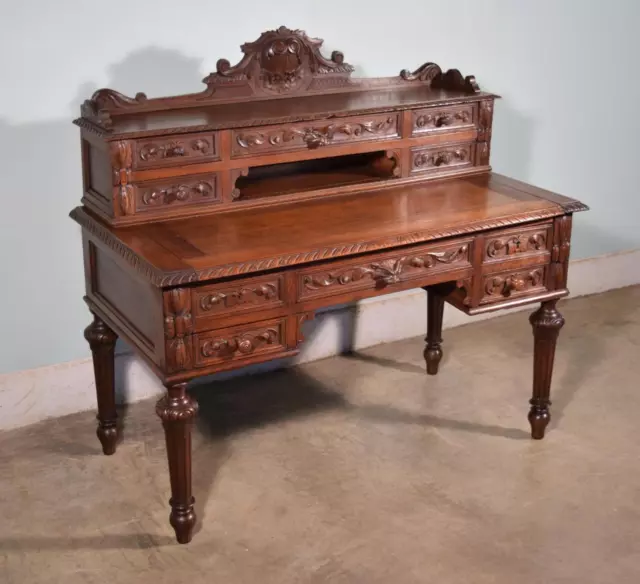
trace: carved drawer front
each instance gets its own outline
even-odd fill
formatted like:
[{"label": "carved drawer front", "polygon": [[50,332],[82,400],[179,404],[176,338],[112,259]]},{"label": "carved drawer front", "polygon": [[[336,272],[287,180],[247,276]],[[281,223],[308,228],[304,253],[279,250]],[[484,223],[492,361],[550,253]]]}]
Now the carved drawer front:
[{"label": "carved drawer front", "polygon": [[457,106],[441,107],[413,110],[412,115],[412,136],[418,136],[429,133],[438,132],[443,132],[460,129],[468,129],[474,127],[474,103]]},{"label": "carved drawer front", "polygon": [[195,363],[197,367],[209,366],[213,364],[234,360],[249,360],[253,357],[286,351],[286,318],[272,320],[255,323],[249,325],[233,327],[194,335]]},{"label": "carved drawer front", "polygon": [[161,137],[155,137],[137,140],[134,144],[133,161],[133,167],[138,169],[167,166],[177,166],[185,164],[205,162],[219,158],[218,135],[214,133],[202,133],[200,134],[185,134]]},{"label": "carved drawer front", "polygon": [[446,173],[454,170],[474,166],[475,145],[470,143],[443,146],[411,148],[411,174],[418,174],[431,173],[433,174]]},{"label": "carved drawer front", "polygon": [[158,210],[167,210],[177,207],[192,205],[203,205],[221,203],[221,199],[218,179],[216,174],[208,174],[172,178],[135,184],[135,199],[136,211],[141,213]]},{"label": "carved drawer front", "polygon": [[484,276],[482,286],[483,295],[480,304],[484,304],[496,302],[531,294],[543,292],[547,290],[545,283],[547,266],[538,266],[526,269],[506,271]]},{"label": "carved drawer front", "polygon": [[423,246],[399,252],[382,254],[378,257],[337,262],[330,266],[300,270],[298,277],[298,300],[304,300],[337,295],[354,290],[379,289],[391,287],[395,284],[425,277],[435,273],[470,267],[469,256],[470,240],[466,239],[446,244]]},{"label": "carved drawer front", "polygon": [[532,227],[523,227],[505,230],[488,234],[485,239],[485,247],[484,262],[491,262],[502,261],[510,259],[523,259],[528,258],[538,262],[540,257],[550,254],[552,243],[552,224],[548,223]]},{"label": "carved drawer front", "polygon": [[399,138],[399,114],[395,113],[384,114],[308,122],[302,123],[277,125],[234,130],[232,136],[232,154],[234,158],[252,155],[321,148],[347,143]]},{"label": "carved drawer front", "polygon": [[273,275],[268,277],[250,278],[245,280],[225,283],[193,289],[195,313],[197,319],[206,319],[216,316],[243,313],[282,306],[284,302],[284,287],[282,275]]}]

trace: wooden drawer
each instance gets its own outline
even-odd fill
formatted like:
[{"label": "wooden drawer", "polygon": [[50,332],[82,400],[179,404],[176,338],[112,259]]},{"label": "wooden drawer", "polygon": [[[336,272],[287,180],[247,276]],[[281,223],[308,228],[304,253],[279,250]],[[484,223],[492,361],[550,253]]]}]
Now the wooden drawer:
[{"label": "wooden drawer", "polygon": [[280,318],[256,323],[197,334],[193,335],[193,343],[195,355],[195,367],[204,367],[228,361],[250,360],[259,356],[274,354],[286,351],[286,318]]},{"label": "wooden drawer", "polygon": [[271,309],[284,305],[284,276],[280,274],[255,278],[249,278],[238,281],[212,285],[193,289],[193,304],[197,328],[198,322],[214,317],[248,313],[256,310]]},{"label": "wooden drawer", "polygon": [[483,296],[479,304],[484,304],[502,301],[506,299],[529,295],[535,293],[547,291],[546,280],[548,265],[542,265],[525,269],[504,271],[483,276],[482,287]]},{"label": "wooden drawer", "polygon": [[461,105],[445,107],[420,109],[412,111],[412,125],[411,136],[418,136],[427,134],[451,131],[453,130],[474,128],[475,122],[474,115],[475,107],[474,103]]},{"label": "wooden drawer", "polygon": [[183,134],[163,137],[135,140],[133,148],[133,168],[138,169],[167,166],[175,166],[192,163],[205,162],[219,158],[218,134],[214,133],[197,133],[193,134]]},{"label": "wooden drawer", "polygon": [[455,170],[473,166],[475,155],[475,143],[464,143],[444,146],[421,147],[411,148],[411,174],[443,174]]},{"label": "wooden drawer", "polygon": [[539,259],[550,255],[552,244],[552,222],[544,224],[528,227],[513,228],[494,232],[486,235],[485,242],[484,263],[490,263],[501,262],[508,259],[529,259],[534,262],[539,261]]},{"label": "wooden drawer", "polygon": [[341,118],[324,121],[277,125],[235,130],[232,134],[232,157],[236,158],[245,156],[311,149],[341,144],[399,138],[399,114],[391,113],[365,116]]},{"label": "wooden drawer", "polygon": [[416,247],[402,251],[381,254],[374,258],[340,261],[328,266],[301,270],[298,274],[298,301],[338,295],[356,290],[373,290],[392,286],[396,284],[421,278],[432,274],[470,267],[469,254],[471,239],[461,239],[453,242]]},{"label": "wooden drawer", "polygon": [[207,174],[203,175],[195,175],[134,184],[135,198],[135,212],[142,213],[157,210],[193,205],[204,205],[221,203],[220,182],[216,174]]}]

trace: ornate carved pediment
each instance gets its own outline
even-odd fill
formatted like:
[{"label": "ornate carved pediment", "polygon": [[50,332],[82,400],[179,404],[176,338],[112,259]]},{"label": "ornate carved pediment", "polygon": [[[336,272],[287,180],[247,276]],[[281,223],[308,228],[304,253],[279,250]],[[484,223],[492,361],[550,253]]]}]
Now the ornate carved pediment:
[{"label": "ornate carved pediment", "polygon": [[276,30],[264,32],[256,41],[244,44],[241,48],[244,56],[238,64],[232,67],[227,59],[220,59],[217,63],[217,71],[212,73],[203,80],[210,90],[235,82],[244,82],[250,84],[254,94],[278,95],[295,93],[306,89],[318,78],[330,75],[333,84],[347,85],[354,68],[343,61],[343,54],[337,51],[332,52],[331,59],[327,59],[319,52],[324,40],[308,37],[304,31],[289,29],[282,26]]}]

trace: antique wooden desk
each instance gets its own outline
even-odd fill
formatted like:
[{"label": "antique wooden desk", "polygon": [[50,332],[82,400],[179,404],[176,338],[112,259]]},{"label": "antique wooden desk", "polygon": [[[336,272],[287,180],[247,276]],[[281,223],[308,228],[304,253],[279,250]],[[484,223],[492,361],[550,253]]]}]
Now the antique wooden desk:
[{"label": "antique wooden desk", "polygon": [[95,320],[84,332],[93,353],[98,403],[98,435],[105,454],[115,453],[117,430],[114,390],[114,345],[118,335],[127,340],[162,380],[168,391],[156,406],[165,430],[171,483],[170,520],[180,543],[189,542],[195,520],[191,487],[191,425],[198,406],[186,390],[187,382],[195,377],[295,354],[302,339],[301,326],[318,308],[417,287],[427,291],[428,315],[425,355],[427,373],[436,375],[442,355],[441,332],[444,301],[471,315],[534,302],[542,303],[530,318],[534,334],[533,393],[529,415],[533,438],[541,439],[549,420],[549,393],[556,340],[564,321],[555,303],[566,294],[572,213],[586,208],[582,203],[490,172],[489,159],[494,95],[480,91],[474,79],[429,63],[393,78],[355,79],[339,51],[326,58],[319,53],[322,41],[282,27],[242,46],[244,56],[236,67],[221,59],[202,93],[155,99],[139,94],[132,98],[104,88],[83,104],[77,124],[82,128],[83,204],[70,214],[82,226],[87,302]]}]

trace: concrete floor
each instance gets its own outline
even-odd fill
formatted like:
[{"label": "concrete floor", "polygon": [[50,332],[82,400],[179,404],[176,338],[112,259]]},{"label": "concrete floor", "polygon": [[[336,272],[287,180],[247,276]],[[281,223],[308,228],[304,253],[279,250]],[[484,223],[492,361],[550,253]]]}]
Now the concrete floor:
[{"label": "concrete floor", "polygon": [[530,441],[526,417],[531,381],[531,332],[523,312],[445,332],[445,358],[438,378],[423,373],[422,339],[412,339],[279,372],[226,381],[195,389],[202,408],[194,438],[194,485],[199,521],[192,544],[178,546],[167,520],[169,488],[162,431],[151,400],[135,404],[124,413],[124,439],[114,457],[100,455],[92,413],[77,414],[0,434],[0,581],[4,583],[281,583],[465,583],[640,583],[640,451],[637,435],[640,399],[640,286],[564,302],[559,306],[568,321],[560,336],[553,387],[553,419],[545,441]]}]

